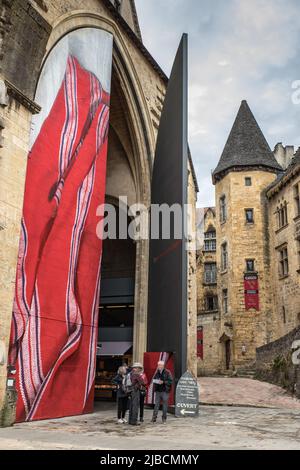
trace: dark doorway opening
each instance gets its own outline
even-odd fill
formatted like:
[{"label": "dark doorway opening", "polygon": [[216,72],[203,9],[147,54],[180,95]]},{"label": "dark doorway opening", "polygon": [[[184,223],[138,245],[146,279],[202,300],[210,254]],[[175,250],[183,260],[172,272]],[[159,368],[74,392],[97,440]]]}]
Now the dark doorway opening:
[{"label": "dark doorway opening", "polygon": [[[134,241],[128,238],[124,240],[118,238],[113,240],[108,239],[103,241],[103,252],[101,273],[98,338],[96,365],[95,396],[95,400],[115,400],[115,387],[112,383],[112,379],[116,374],[118,369],[123,363],[132,364],[133,344],[134,310],[135,268],[136,256],[136,247]],[[117,221],[119,217],[119,208],[115,207]],[[132,221],[128,217],[128,224]],[[119,232],[117,223],[117,234]]]},{"label": "dark doorway opening", "polygon": [[228,339],[225,343],[225,354],[226,370],[228,370],[230,369],[231,361],[231,341],[229,340]]}]

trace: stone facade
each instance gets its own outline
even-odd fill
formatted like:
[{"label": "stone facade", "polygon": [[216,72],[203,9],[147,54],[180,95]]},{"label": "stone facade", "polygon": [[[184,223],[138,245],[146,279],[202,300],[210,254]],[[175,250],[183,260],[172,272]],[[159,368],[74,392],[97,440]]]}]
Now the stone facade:
[{"label": "stone facade", "polygon": [[[282,176],[280,180],[267,190],[268,206],[268,214],[270,230],[271,273],[273,297],[272,336],[273,341],[285,335],[300,325],[300,208],[297,197],[300,191],[300,162],[297,157],[297,163],[286,170],[286,174]],[[287,272],[282,272],[281,259],[283,247],[287,249],[287,259],[288,267]],[[286,218],[282,219],[281,214],[286,209]]]},{"label": "stone facade", "polygon": [[[158,126],[168,80],[142,43],[133,0],[124,0],[119,13],[111,0],[38,0],[5,0],[1,2],[0,29],[0,241],[1,245],[0,274],[0,350],[4,351],[0,366],[0,410],[4,402],[7,372],[7,352],[9,340],[19,236],[31,120],[32,114],[40,111],[39,104],[34,102],[34,95],[43,61],[59,39],[72,30],[83,27],[101,28],[111,33],[114,38],[112,85],[112,104],[110,137],[112,142],[110,153],[114,150],[108,169],[108,197],[115,198],[126,193],[129,203],[139,202],[149,208],[150,202],[151,174]],[[136,245],[134,340],[134,360],[143,360],[143,354],[146,349],[148,277],[148,241],[139,241]],[[191,250],[189,257],[189,365],[195,374],[196,320],[196,301],[195,256]],[[195,207],[196,193],[196,181],[190,160],[189,197],[191,205]]]},{"label": "stone facade", "polygon": [[202,214],[203,220],[201,224],[201,229],[203,241],[203,245],[197,253],[197,314],[198,320],[197,325],[202,337],[202,357],[198,353],[198,375],[208,375],[218,370],[220,366],[220,344],[217,340],[220,327],[220,317],[218,301],[217,280],[218,282],[217,271],[217,267],[216,248],[217,244],[216,235],[216,209],[213,207],[203,209]]}]

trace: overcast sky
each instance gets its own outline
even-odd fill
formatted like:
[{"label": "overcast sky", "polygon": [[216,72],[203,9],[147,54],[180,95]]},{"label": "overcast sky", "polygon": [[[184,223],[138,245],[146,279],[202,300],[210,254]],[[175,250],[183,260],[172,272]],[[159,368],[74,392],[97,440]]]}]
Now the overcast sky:
[{"label": "overcast sky", "polygon": [[278,141],[297,147],[300,145],[300,104],[293,104],[291,97],[293,92],[292,83],[300,78],[300,0],[136,0],[140,24],[145,45],[169,77],[176,50],[183,32],[189,33],[189,140],[200,189],[198,200],[198,207],[214,205],[214,191],[211,181],[211,172],[216,166],[228,136],[241,101],[246,98],[272,149]]}]

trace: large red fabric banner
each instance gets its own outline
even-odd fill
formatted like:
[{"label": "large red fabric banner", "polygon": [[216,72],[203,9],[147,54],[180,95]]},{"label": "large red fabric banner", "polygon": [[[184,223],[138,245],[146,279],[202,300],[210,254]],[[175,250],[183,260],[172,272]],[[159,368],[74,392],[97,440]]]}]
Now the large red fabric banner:
[{"label": "large red fabric banner", "polygon": [[105,92],[96,76],[83,68],[75,57],[69,55],[65,75],[57,96],[28,157],[23,213],[16,279],[16,287],[11,334],[10,363],[16,365],[18,398],[17,407],[17,421],[42,419],[79,414],[92,411],[93,403],[96,351],[98,331],[98,307],[102,242],[96,235],[96,210],[98,205],[104,203],[105,195],[107,143],[109,119],[109,94]]}]

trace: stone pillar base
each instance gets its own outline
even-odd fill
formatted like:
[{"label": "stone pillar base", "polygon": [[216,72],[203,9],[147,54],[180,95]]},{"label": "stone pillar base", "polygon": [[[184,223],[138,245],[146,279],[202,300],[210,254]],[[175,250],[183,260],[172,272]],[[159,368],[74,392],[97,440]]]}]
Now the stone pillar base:
[{"label": "stone pillar base", "polygon": [[295,386],[296,384],[295,390],[295,394],[298,399],[300,399],[300,366],[298,366],[296,370],[296,381]]},{"label": "stone pillar base", "polygon": [[8,427],[12,426],[15,423],[16,415],[17,390],[7,390],[6,392],[4,401],[2,409],[0,411],[0,427]]}]

